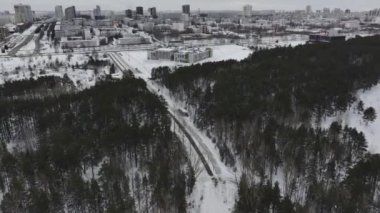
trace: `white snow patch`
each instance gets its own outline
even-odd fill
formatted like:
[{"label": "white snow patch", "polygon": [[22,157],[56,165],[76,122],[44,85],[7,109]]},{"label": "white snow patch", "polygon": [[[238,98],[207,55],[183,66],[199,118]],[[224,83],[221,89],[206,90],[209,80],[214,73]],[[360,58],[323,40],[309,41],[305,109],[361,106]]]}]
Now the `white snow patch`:
[{"label": "white snow patch", "polygon": [[89,181],[93,179],[97,180],[100,176],[99,174],[100,170],[105,162],[106,162],[106,158],[105,157],[98,165],[92,166],[94,167],[89,166],[82,175],[83,180],[85,181]]},{"label": "white snow patch", "polygon": [[263,37],[258,45],[259,48],[264,48],[264,49],[268,48],[269,49],[279,47],[289,47],[287,46],[295,47],[297,46],[306,44],[309,39],[308,36],[304,35],[289,35],[285,36],[277,36]]},{"label": "white snow patch", "polygon": [[[380,116],[380,84],[379,84],[366,91],[362,90],[359,90],[356,96],[358,100],[345,112],[341,112],[334,116],[330,116],[323,119],[321,123],[321,128],[329,128],[332,122],[339,121],[342,125],[346,125],[350,127],[355,128],[359,131],[363,132],[365,136],[368,143],[368,150],[372,153],[380,153]],[[361,99],[364,104],[364,109],[371,107],[375,109],[377,113],[377,119],[372,122],[367,122],[363,120],[363,115],[356,110],[356,106]]]},{"label": "white snow patch", "polygon": [[240,61],[248,57],[252,52],[253,51],[248,48],[236,45],[225,45],[221,46],[215,46],[211,47],[213,50],[213,57],[210,58],[200,62],[201,63],[210,62],[214,62],[233,59],[234,60]]},{"label": "white snow patch", "polygon": [[[77,63],[80,66],[88,61],[88,56],[81,54],[72,54],[71,60],[68,60],[68,55],[63,54],[47,55],[39,56],[39,55],[28,57],[6,57],[0,58],[0,85],[9,82],[19,80],[28,79],[32,77],[35,79],[42,76],[55,76],[62,77],[66,74],[73,82],[76,87],[80,90],[86,89],[95,86],[97,78],[96,79],[95,71],[90,69],[85,70],[80,68],[76,68]],[[106,75],[107,67],[103,67],[98,74],[98,76]],[[51,63],[54,67],[57,61],[58,62],[57,69],[50,68],[49,66]],[[115,78],[120,78],[120,73],[116,73]],[[74,69],[71,67],[74,66]]]},{"label": "white snow patch", "polygon": [[214,182],[206,173],[202,173],[198,178],[191,195],[189,209],[190,212],[198,212],[196,213],[206,212],[229,213],[233,211],[235,203],[237,192],[237,183],[228,182],[224,181],[220,181]]}]

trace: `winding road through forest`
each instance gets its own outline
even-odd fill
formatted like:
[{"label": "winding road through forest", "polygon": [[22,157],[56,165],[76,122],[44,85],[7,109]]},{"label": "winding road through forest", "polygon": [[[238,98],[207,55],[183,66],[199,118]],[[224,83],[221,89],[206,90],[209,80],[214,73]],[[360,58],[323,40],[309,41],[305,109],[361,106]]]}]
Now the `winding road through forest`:
[{"label": "winding road through forest", "polygon": [[[179,131],[174,131],[180,138],[184,135],[193,147],[202,163],[204,167],[204,171],[197,180],[195,194],[193,191],[194,208],[194,212],[231,212],[235,201],[235,197],[237,190],[237,178],[234,172],[222,162],[218,151],[215,144],[201,131],[195,126],[191,118],[179,113],[179,111],[181,104],[171,96],[168,90],[149,78],[151,70],[142,64],[137,67],[130,64],[122,57],[120,53],[109,53],[110,57],[119,69],[126,73],[132,72],[135,77],[143,79],[146,83],[149,90],[153,93],[163,98],[167,104],[169,113],[173,120],[177,124]],[[139,60],[134,58],[130,58],[130,60]]]}]

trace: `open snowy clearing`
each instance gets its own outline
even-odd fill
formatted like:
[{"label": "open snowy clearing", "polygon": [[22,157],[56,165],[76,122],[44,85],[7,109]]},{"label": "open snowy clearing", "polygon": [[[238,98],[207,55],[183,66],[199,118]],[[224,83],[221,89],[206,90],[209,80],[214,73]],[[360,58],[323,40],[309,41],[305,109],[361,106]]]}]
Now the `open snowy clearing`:
[{"label": "open snowy clearing", "polygon": [[[73,54],[69,57],[68,55],[35,56],[27,57],[18,57],[0,58],[0,84],[3,84],[8,81],[14,81],[32,78],[37,78],[41,76],[55,76],[64,77],[65,73],[73,82],[77,89],[82,90],[96,85],[96,77],[95,70],[78,68],[77,65],[85,64],[89,60],[88,56],[81,54]],[[109,73],[109,67],[104,67],[98,74],[98,77]]]},{"label": "open snowy clearing", "polygon": [[59,51],[59,48],[55,49],[51,41],[47,40],[46,36],[44,36],[43,39],[40,40],[40,53],[54,53]]},{"label": "open snowy clearing", "polygon": [[[344,125],[355,128],[359,131],[363,132],[365,136],[368,143],[368,150],[372,153],[380,153],[380,119],[379,115],[380,109],[380,84],[379,84],[366,91],[359,90],[356,96],[358,100],[354,103],[352,105],[350,109],[344,112],[341,112],[336,115],[325,118],[321,123],[321,127],[326,128],[330,126],[332,122],[337,121]],[[366,122],[363,118],[363,113],[360,113],[355,109],[361,99],[364,104],[364,109],[369,107],[373,107],[376,111],[377,115],[377,119],[372,122]]]},{"label": "open snowy clearing", "polygon": [[290,46],[293,47],[306,44],[309,39],[309,37],[305,35],[289,35],[287,36],[282,36],[264,37],[262,38],[260,43],[258,45],[259,48],[267,48],[269,49],[277,47],[286,47]]},{"label": "open snowy clearing", "polygon": [[[165,60],[147,60],[148,55],[148,51],[131,51],[129,52],[122,52],[121,55],[126,62],[133,67],[143,71],[142,74],[144,78],[151,78],[151,69],[162,66],[174,67],[183,66],[189,66],[192,64],[171,61]],[[225,45],[221,46],[215,46],[211,47],[213,50],[213,57],[201,61],[197,63],[213,62],[233,59],[239,61],[244,59],[248,57],[252,52],[251,50],[245,47],[234,45]]]}]

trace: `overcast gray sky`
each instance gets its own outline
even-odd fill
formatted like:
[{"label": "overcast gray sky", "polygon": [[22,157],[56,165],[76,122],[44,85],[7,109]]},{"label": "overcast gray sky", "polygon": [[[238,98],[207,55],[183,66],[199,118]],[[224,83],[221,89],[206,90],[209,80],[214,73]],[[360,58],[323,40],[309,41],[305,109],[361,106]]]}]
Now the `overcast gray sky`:
[{"label": "overcast gray sky", "polygon": [[354,11],[363,10],[367,10],[375,8],[380,8],[380,0],[0,0],[0,10],[8,10],[13,11],[13,5],[19,3],[27,4],[31,5],[32,9],[38,11],[53,10],[55,5],[62,5],[65,7],[72,5],[76,5],[79,10],[85,10],[92,9],[96,4],[100,5],[102,9],[109,10],[118,10],[118,11],[130,8],[134,8],[137,6],[151,7],[155,6],[159,10],[180,10],[182,4],[190,4],[193,10],[197,10],[199,8],[205,10],[240,10],[244,4],[252,4],[255,10],[259,10],[270,9],[283,10],[304,9],[306,5],[312,5],[314,9],[319,9],[324,7],[335,8],[340,8],[344,9],[349,8]]}]

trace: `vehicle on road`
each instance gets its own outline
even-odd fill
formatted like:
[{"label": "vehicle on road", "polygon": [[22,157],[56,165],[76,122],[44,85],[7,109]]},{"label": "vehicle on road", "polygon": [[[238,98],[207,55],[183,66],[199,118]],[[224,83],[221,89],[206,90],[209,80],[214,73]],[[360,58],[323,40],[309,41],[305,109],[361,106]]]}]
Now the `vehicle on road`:
[{"label": "vehicle on road", "polygon": [[182,108],[180,108],[177,110],[179,114],[185,117],[189,117],[189,114],[187,110]]}]

